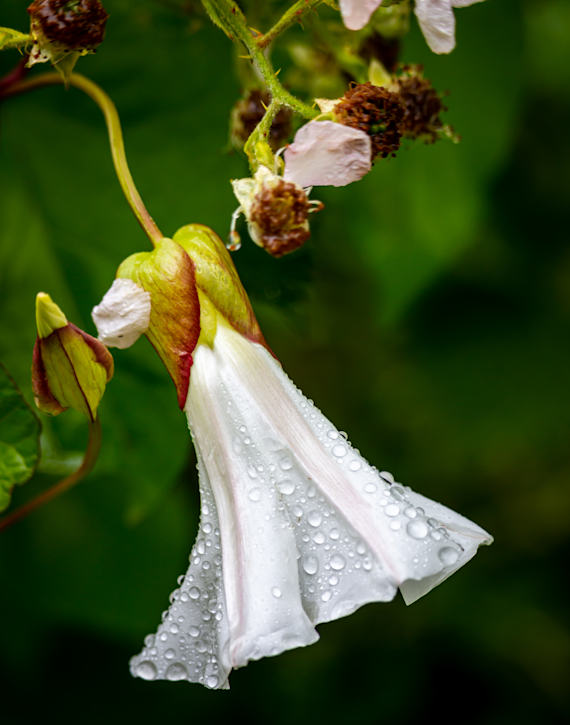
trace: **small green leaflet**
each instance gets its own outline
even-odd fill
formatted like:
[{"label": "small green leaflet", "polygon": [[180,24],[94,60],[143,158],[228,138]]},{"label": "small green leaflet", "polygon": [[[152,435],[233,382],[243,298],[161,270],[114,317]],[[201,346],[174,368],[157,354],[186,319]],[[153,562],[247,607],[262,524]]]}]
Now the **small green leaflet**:
[{"label": "small green leaflet", "polygon": [[30,479],[34,472],[38,463],[40,454],[39,443],[41,424],[38,418],[26,402],[22,394],[3,366],[0,363],[0,512],[5,510],[10,504],[12,490],[15,485],[21,485]]},{"label": "small green leaflet", "polygon": [[31,36],[9,28],[0,27],[0,50],[3,50],[11,48],[19,48],[25,46],[31,42]]}]

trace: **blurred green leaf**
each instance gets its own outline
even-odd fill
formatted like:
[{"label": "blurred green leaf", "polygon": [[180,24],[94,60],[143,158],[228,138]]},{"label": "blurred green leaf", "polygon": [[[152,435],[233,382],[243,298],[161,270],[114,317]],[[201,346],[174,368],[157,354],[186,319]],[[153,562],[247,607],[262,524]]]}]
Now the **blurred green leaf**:
[{"label": "blurred green leaf", "polygon": [[16,30],[9,28],[0,27],[0,50],[3,50],[11,48],[20,48],[31,42],[31,36],[27,34],[24,34]]},{"label": "blurred green leaf", "polygon": [[28,405],[19,389],[2,364],[0,364],[0,511],[4,511],[10,504],[12,490],[15,485],[21,485],[30,479],[34,472],[40,456],[39,441],[41,426],[39,419]]}]

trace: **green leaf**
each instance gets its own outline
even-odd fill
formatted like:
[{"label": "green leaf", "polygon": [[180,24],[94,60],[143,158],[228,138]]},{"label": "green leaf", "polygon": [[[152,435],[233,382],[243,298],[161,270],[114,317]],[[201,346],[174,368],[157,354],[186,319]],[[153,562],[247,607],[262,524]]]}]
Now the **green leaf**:
[{"label": "green leaf", "polygon": [[27,403],[17,386],[4,367],[0,363],[0,511],[6,510],[10,503],[13,486],[23,484],[31,478],[39,461],[39,437],[41,429],[40,421]]},{"label": "green leaf", "polygon": [[31,42],[31,36],[9,28],[0,27],[0,50],[3,50],[13,48],[22,48]]}]

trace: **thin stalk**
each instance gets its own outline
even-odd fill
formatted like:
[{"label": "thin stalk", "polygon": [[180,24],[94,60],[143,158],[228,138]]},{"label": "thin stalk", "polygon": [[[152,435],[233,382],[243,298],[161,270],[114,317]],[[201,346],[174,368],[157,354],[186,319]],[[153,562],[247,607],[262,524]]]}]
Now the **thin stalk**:
[{"label": "thin stalk", "polygon": [[95,465],[101,448],[102,434],[99,416],[93,422],[89,422],[89,440],[84,459],[81,465],[74,473],[60,481],[50,488],[22,506],[9,515],[0,520],[0,533],[4,531],[44,505],[51,501],[77,484],[89,474]]},{"label": "thin stalk", "polygon": [[[83,91],[98,105],[104,116],[109,136],[111,151],[116,173],[124,194],[136,218],[154,246],[160,243],[163,238],[162,234],[147,210],[137,190],[131,175],[126,158],[122,131],[120,121],[116,107],[110,98],[99,86],[82,75],[73,73],[69,80],[69,84]],[[47,73],[13,83],[0,95],[0,100],[9,97],[46,86],[63,84],[63,78],[57,73]]]},{"label": "thin stalk", "polygon": [[296,22],[300,22],[303,16],[317,7],[324,0],[299,0],[287,10],[278,22],[266,33],[256,39],[257,46],[261,49],[265,48],[277,38],[281,34]]}]

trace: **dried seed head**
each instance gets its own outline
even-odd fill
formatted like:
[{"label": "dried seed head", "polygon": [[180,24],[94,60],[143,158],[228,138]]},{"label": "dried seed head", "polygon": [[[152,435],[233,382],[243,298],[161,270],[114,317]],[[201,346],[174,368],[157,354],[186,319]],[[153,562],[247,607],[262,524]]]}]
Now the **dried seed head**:
[{"label": "dried seed head", "polygon": [[355,84],[334,107],[334,114],[337,121],[343,124],[363,131],[370,136],[372,143],[372,159],[394,155],[400,144],[403,131],[404,108],[397,94],[367,82],[363,84]]},{"label": "dried seed head", "polygon": [[312,208],[303,189],[293,183],[287,182],[282,179],[277,179],[272,183],[263,184],[255,196],[251,206],[248,221],[255,231],[257,237],[255,241],[273,256],[280,257],[302,246],[310,236],[308,220],[308,214]]},{"label": "dried seed head", "polygon": [[[254,89],[247,92],[245,96],[235,104],[231,116],[231,139],[234,146],[241,148],[264,116],[271,101],[271,96],[267,90]],[[290,109],[283,107],[277,114],[272,125],[268,141],[271,147],[275,151],[283,146],[292,133],[292,127],[291,123],[292,113]]]},{"label": "dried seed head", "polygon": [[27,10],[31,17],[31,30],[37,41],[56,45],[60,51],[69,51],[87,52],[92,51],[104,40],[105,26],[108,16],[103,6],[99,0],[34,0]]},{"label": "dried seed head", "polygon": [[405,110],[403,122],[403,129],[405,137],[414,139],[421,138],[427,143],[433,143],[439,138],[444,127],[439,117],[440,113],[447,110],[438,94],[431,84],[430,80],[423,78],[423,66],[404,66],[401,70],[401,75],[395,78],[394,87],[397,91]]}]

